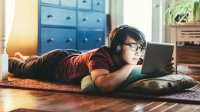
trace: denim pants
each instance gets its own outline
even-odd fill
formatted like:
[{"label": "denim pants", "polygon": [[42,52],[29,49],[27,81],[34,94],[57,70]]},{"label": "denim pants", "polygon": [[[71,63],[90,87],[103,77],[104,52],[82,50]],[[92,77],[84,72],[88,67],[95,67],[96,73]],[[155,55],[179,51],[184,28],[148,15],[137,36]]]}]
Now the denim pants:
[{"label": "denim pants", "polygon": [[56,49],[44,54],[41,56],[39,56],[33,60],[27,59],[30,60],[25,62],[19,59],[15,58],[10,58],[9,61],[9,72],[13,74],[17,77],[26,78],[31,78],[44,80],[53,81],[55,80],[56,71],[58,67],[58,64],[65,59],[70,56],[75,55],[81,54],[81,52],[79,51],[67,49],[66,50]]}]

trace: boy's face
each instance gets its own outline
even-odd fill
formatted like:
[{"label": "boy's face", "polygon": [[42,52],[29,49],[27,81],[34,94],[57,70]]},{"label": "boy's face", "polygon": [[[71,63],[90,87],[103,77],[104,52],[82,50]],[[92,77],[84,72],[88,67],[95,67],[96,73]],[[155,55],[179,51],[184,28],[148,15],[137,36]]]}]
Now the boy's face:
[{"label": "boy's face", "polygon": [[140,50],[141,46],[137,43],[136,42],[136,41],[128,35],[124,43],[123,43],[121,47],[122,47],[120,57],[123,58],[121,59],[125,61],[125,63],[132,64],[137,64],[138,61],[141,55],[141,48]]}]

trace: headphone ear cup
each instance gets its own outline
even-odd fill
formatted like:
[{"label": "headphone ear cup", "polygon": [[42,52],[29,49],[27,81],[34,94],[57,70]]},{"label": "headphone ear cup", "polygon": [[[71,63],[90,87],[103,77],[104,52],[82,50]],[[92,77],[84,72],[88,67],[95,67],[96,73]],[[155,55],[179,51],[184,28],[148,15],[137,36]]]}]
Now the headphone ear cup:
[{"label": "headphone ear cup", "polygon": [[119,44],[116,48],[116,52],[117,54],[121,52],[121,46]]}]

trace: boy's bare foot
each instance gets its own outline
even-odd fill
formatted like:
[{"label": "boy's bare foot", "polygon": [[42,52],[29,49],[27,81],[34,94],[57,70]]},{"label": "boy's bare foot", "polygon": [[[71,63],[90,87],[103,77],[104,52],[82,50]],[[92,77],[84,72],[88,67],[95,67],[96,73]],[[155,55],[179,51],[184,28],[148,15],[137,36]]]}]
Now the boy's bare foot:
[{"label": "boy's bare foot", "polygon": [[26,61],[27,58],[29,58],[29,56],[25,56],[20,53],[21,52],[16,52],[14,55],[14,57],[19,59],[23,61]]}]

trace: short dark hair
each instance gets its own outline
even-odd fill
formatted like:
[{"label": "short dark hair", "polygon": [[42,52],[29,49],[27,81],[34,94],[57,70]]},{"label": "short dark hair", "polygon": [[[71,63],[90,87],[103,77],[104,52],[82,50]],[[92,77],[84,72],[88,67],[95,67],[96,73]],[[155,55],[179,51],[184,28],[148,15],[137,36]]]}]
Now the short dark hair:
[{"label": "short dark hair", "polygon": [[133,27],[128,25],[121,25],[117,27],[112,30],[109,35],[109,45],[111,49],[111,52],[116,53],[116,50],[117,46],[121,46],[121,44],[123,44],[126,39],[128,35],[133,39],[143,48],[147,47],[146,46],[146,40],[144,34],[136,28]]}]

